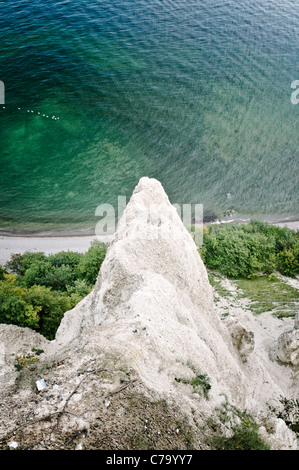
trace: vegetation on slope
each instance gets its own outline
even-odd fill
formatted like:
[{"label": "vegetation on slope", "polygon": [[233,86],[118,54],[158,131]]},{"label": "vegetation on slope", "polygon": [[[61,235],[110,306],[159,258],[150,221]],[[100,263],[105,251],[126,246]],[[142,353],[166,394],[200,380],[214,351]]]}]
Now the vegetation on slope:
[{"label": "vegetation on slope", "polygon": [[101,265],[105,257],[107,246],[100,242],[94,241],[86,253],[82,254],[69,251],[47,256],[43,253],[27,252],[22,255],[18,254],[13,255],[5,267],[0,269],[0,323],[13,324],[23,327],[28,327],[38,332],[50,340],[54,339],[58,327],[65,312],[71,309],[91,291],[95,283]]},{"label": "vegetation on slope", "polygon": [[[32,328],[50,340],[54,338],[58,327],[65,312],[71,309],[91,291],[95,283],[98,273],[107,251],[107,245],[95,240],[85,254],[69,251],[47,256],[41,252],[29,252],[13,255],[4,268],[0,266],[0,323],[12,324]],[[283,301],[291,296],[294,302],[298,302],[298,295],[295,289],[289,288],[271,273],[277,272],[287,276],[296,276],[299,272],[299,233],[265,223],[255,221],[248,224],[236,225],[211,225],[204,229],[203,244],[200,254],[208,270],[213,273],[219,273],[231,279],[238,279],[240,286],[260,309],[260,300],[263,299],[265,309],[271,309],[278,294]]]},{"label": "vegetation on slope", "polygon": [[[298,290],[284,282],[283,276],[296,277],[299,272],[299,234],[286,228],[275,227],[269,224],[258,222],[252,222],[246,225],[211,225],[204,229],[203,244],[200,253],[209,273],[210,281],[216,293],[223,298],[230,298],[231,293],[222,282],[230,278],[236,287],[236,295],[244,296],[250,300],[249,309],[255,313],[269,311],[278,316],[293,316],[298,307],[299,297]],[[65,312],[71,309],[91,291],[95,283],[108,246],[95,240],[85,254],[69,251],[47,256],[43,253],[14,254],[5,266],[0,268],[0,323],[13,324],[34,329],[48,339],[53,340],[58,327]],[[220,411],[219,419],[209,425],[210,435],[207,444],[209,448],[220,450],[267,450],[268,446],[258,433],[258,426],[250,415],[227,406]],[[192,385],[194,391],[201,391],[207,399],[210,385],[208,376],[197,372],[195,378],[190,380],[180,378],[175,380]],[[33,350],[26,355],[16,357],[16,368],[21,371],[24,366],[38,361],[39,350]],[[287,403],[285,415],[280,415],[294,431],[298,433],[298,422],[289,418],[297,404]],[[149,443],[148,439],[135,433],[130,439],[132,448],[148,448]],[[192,448],[193,435],[186,433],[182,437],[187,448]],[[228,437],[223,428],[227,428],[229,415],[236,417]]]},{"label": "vegetation on slope", "polygon": [[218,271],[229,278],[251,278],[260,274],[270,274],[276,272],[292,277],[299,273],[299,234],[287,228],[278,227],[264,222],[252,221],[251,223],[238,225],[211,225],[204,230],[203,239],[203,246],[201,250],[201,255],[207,267]]}]

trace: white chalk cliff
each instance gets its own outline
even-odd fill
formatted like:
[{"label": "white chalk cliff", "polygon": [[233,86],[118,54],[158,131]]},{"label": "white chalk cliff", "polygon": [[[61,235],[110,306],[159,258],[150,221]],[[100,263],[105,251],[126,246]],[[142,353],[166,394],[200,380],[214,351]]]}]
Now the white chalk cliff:
[{"label": "white chalk cliff", "polygon": [[[160,183],[156,179],[142,178],[135,189],[120,221],[101,268],[94,290],[72,310],[65,314],[54,341],[43,344],[45,351],[42,361],[52,361],[48,371],[48,392],[54,399],[41,400],[33,406],[36,436],[44,425],[43,416],[58,413],[62,432],[69,433],[74,429],[85,429],[92,437],[92,426],[100,412],[112,413],[113,396],[120,406],[120,394],[136,392],[150,400],[164,400],[177,410],[177,416],[187,420],[192,429],[203,427],[207,419],[215,414],[215,409],[225,402],[241,410],[246,410],[255,417],[266,440],[274,449],[297,449],[296,437],[281,419],[271,415],[270,407],[278,406],[280,397],[295,398],[298,386],[295,367],[272,360],[269,353],[274,343],[264,339],[262,330],[256,337],[237,320],[222,322],[217,313],[207,272],[192,237],[183,224],[176,210],[171,204]],[[11,403],[18,403],[20,416],[25,416],[30,402],[37,393],[24,375],[17,388],[9,389]],[[209,379],[208,397],[195,390],[190,383],[196,372]],[[8,430],[13,430],[16,413],[1,417],[1,436],[5,438]],[[196,432],[195,448],[205,448]],[[3,325],[0,336],[5,345],[7,327]],[[45,437],[40,448],[52,448]],[[104,370],[110,375],[101,381],[99,376]],[[7,401],[7,394],[2,380],[3,396]],[[46,377],[39,368],[40,378]],[[22,428],[29,431],[28,423]],[[67,409],[69,416],[62,416]],[[47,428],[43,427],[42,434],[46,433]],[[129,377],[126,382],[122,374]],[[121,390],[114,395],[113,390]],[[70,416],[70,411],[78,418]],[[79,381],[86,376],[84,383]]]}]

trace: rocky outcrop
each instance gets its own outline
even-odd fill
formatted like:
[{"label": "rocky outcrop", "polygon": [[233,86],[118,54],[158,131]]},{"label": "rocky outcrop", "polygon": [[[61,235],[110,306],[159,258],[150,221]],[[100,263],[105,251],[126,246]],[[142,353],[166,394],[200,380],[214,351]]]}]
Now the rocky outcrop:
[{"label": "rocky outcrop", "polygon": [[297,326],[297,320],[296,318],[294,328],[286,331],[280,335],[271,352],[272,358],[286,364],[288,364],[298,368],[299,364],[299,330]]},{"label": "rocky outcrop", "polygon": [[212,377],[211,404],[222,399],[223,394],[237,399],[239,406],[246,407],[245,377],[238,363],[238,359],[227,329],[223,326],[214,309],[213,292],[208,280],[208,275],[191,236],[185,228],[175,209],[170,203],[160,183],[155,180],[143,178],[135,190],[120,222],[103,264],[94,290],[87,299],[74,310],[65,315],[52,346],[56,351],[79,338],[88,340],[91,331],[96,331],[99,344],[108,350],[114,348],[131,363],[143,382],[158,393],[177,393],[173,381],[178,374],[184,374],[188,363],[192,363],[195,368]]},{"label": "rocky outcrop", "polygon": [[35,355],[31,348],[35,348],[41,355],[49,346],[50,342],[46,340],[43,336],[28,328],[20,328],[14,325],[0,324],[0,390],[5,388],[14,383],[18,374],[15,365],[18,357],[32,356],[33,358]]},{"label": "rocky outcrop", "polygon": [[[248,410],[257,418],[267,412],[269,403],[277,402],[280,396],[292,392],[291,376],[283,368],[278,372],[254,347],[254,336],[241,325],[233,323],[228,328],[217,315],[214,305],[213,293],[207,273],[194,242],[158,181],[142,177],[125,210],[101,268],[94,290],[71,311],[65,314],[54,341],[43,344],[44,354],[39,362],[20,372],[14,385],[2,389],[0,436],[5,445],[14,433],[14,440],[20,440],[23,448],[72,448],[83,443],[83,448],[134,448],[137,442],[155,448],[189,448],[191,435],[194,448],[209,448],[209,442],[199,430],[206,429],[207,420],[224,401],[241,410]],[[287,445],[276,436],[275,444],[276,448],[296,448],[296,437],[286,428],[288,436]],[[41,392],[37,392],[35,384],[37,379],[44,379],[47,387]],[[23,424],[21,435],[16,427],[16,421]]]},{"label": "rocky outcrop", "polygon": [[254,339],[254,334],[252,331],[248,331],[239,321],[228,319],[230,320],[225,322],[225,323],[231,335],[233,344],[239,353],[243,361],[246,361],[247,357],[253,352],[255,344]]}]

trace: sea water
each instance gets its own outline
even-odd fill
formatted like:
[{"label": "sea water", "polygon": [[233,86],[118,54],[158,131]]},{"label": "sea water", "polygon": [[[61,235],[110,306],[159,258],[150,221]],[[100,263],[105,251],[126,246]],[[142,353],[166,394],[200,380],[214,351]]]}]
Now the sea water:
[{"label": "sea water", "polygon": [[158,178],[173,204],[203,204],[204,213],[221,217],[232,210],[238,217],[275,218],[296,217],[299,213],[298,129],[299,107],[291,99],[291,84],[299,78],[299,1],[261,0],[60,0],[0,0],[0,80],[5,86],[5,103],[0,104],[0,230],[42,230],[87,231],[96,225],[96,207],[101,204],[117,205],[118,196],[129,198],[141,176]]}]

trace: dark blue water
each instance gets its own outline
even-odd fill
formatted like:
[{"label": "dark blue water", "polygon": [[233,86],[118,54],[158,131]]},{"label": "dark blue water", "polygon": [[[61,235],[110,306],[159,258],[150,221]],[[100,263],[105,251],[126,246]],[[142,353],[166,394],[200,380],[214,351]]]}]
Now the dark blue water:
[{"label": "dark blue water", "polygon": [[240,216],[281,217],[298,215],[299,186],[298,165],[299,134],[298,130],[299,106],[291,103],[291,83],[299,78],[299,4],[295,1],[262,0],[244,1],[191,0],[147,1],[96,1],[0,0],[0,78],[5,84],[5,109],[0,105],[0,227],[6,230],[85,229],[95,227],[95,209],[101,202],[116,205],[119,194],[129,198],[140,177],[148,176],[160,179],[172,203],[203,203],[205,213],[212,212],[219,216],[232,208]]}]

